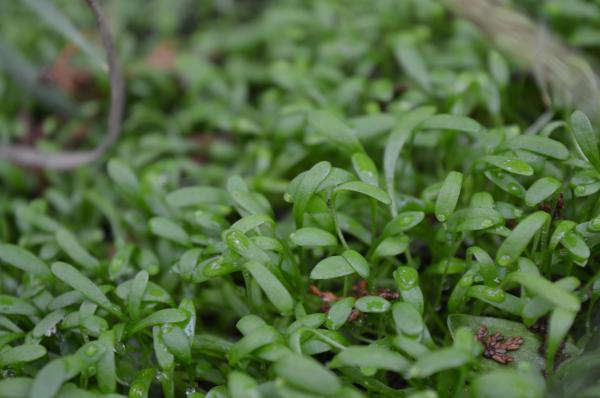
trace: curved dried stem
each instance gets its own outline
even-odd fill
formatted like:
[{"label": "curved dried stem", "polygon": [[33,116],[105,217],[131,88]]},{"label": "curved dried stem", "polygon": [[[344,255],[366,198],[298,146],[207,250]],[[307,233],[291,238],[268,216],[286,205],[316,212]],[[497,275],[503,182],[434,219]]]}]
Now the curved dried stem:
[{"label": "curved dried stem", "polygon": [[122,73],[116,57],[113,41],[106,20],[99,7],[96,0],[85,0],[95,17],[101,36],[107,59],[111,96],[109,112],[107,119],[107,132],[101,144],[91,151],[65,151],[54,153],[48,153],[28,146],[10,145],[0,147],[0,159],[5,159],[20,165],[38,167],[47,169],[62,170],[72,169],[95,161],[101,157],[117,139],[120,133],[124,104],[124,83]]}]

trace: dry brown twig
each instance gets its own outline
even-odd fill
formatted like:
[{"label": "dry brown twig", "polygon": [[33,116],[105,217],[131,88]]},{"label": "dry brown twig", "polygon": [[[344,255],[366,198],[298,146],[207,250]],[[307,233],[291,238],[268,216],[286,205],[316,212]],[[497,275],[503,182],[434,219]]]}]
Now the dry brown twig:
[{"label": "dry brown twig", "polygon": [[0,146],[0,159],[8,160],[23,166],[38,167],[46,169],[63,170],[72,169],[95,161],[101,157],[117,139],[120,133],[124,104],[124,82],[121,70],[116,57],[113,41],[106,20],[99,7],[96,0],[85,0],[95,17],[101,36],[102,41],[106,54],[110,86],[110,106],[107,121],[108,125],[106,134],[102,142],[95,149],[88,151],[65,151],[54,153],[48,153],[28,146],[16,145]]}]

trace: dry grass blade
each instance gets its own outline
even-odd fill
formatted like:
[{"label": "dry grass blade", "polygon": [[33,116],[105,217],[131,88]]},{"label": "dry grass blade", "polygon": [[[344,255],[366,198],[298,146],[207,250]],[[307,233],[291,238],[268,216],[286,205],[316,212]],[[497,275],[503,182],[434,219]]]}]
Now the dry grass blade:
[{"label": "dry grass blade", "polygon": [[542,91],[545,100],[548,105],[552,96],[554,100],[574,105],[596,119],[600,117],[600,80],[588,62],[579,54],[556,37],[543,26],[534,22],[527,16],[505,6],[499,0],[449,0],[447,4],[460,15],[474,23],[504,51],[523,63],[534,72],[536,80]]},{"label": "dry grass blade", "polygon": [[94,14],[101,36],[107,59],[111,93],[111,99],[108,120],[107,133],[102,143],[93,150],[89,151],[67,151],[55,153],[48,153],[25,146],[0,146],[0,159],[5,159],[24,166],[29,166],[60,170],[72,169],[99,159],[104,153],[116,140],[120,133],[124,102],[124,84],[121,70],[116,58],[113,41],[106,21],[95,0],[85,0]]}]

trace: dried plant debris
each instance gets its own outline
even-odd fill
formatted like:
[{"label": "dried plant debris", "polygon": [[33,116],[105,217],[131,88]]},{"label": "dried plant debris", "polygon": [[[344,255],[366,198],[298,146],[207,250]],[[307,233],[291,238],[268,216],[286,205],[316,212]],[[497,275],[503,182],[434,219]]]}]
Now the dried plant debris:
[{"label": "dried plant debris", "polygon": [[523,337],[515,336],[517,337],[505,337],[500,332],[496,332],[489,334],[487,327],[483,324],[478,331],[475,337],[484,347],[483,355],[487,358],[492,359],[501,364],[505,364],[513,362],[513,357],[507,352],[518,350],[524,342]]}]

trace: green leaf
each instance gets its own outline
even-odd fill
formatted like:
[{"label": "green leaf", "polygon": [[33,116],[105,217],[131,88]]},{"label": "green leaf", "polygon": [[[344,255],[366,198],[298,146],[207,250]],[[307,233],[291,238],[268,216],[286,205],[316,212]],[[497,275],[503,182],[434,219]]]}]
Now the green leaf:
[{"label": "green leaf", "polygon": [[405,234],[401,236],[396,236],[385,238],[376,248],[373,254],[374,257],[378,257],[395,256],[403,253],[407,250],[409,246],[410,240]]},{"label": "green leaf", "polygon": [[122,316],[121,311],[118,306],[112,303],[100,289],[100,288],[88,278],[82,274],[76,269],[70,265],[62,262],[55,262],[51,268],[52,272],[55,276],[74,289],[80,292],[86,298],[118,317]]},{"label": "green leaf", "polygon": [[293,354],[285,356],[276,362],[274,367],[276,375],[291,385],[302,390],[319,395],[334,395],[339,391],[342,385],[337,376],[331,371],[324,367],[318,362],[311,358]]},{"label": "green leaf", "polygon": [[[523,322],[528,326],[533,325],[537,320],[551,311],[555,307],[552,303],[540,296],[536,296],[529,300],[524,307],[522,313]],[[556,281],[556,285],[571,292],[577,288],[580,284],[579,280],[574,277],[567,277]]]},{"label": "green leaf", "polygon": [[400,266],[394,271],[393,275],[396,282],[400,290],[408,290],[413,288],[418,287],[419,277],[418,271],[411,267],[405,266]]},{"label": "green leaf", "polygon": [[127,307],[129,314],[133,320],[137,320],[139,318],[140,314],[142,300],[148,284],[149,276],[147,271],[143,270],[138,272],[132,282],[127,299]]},{"label": "green leaf", "polygon": [[294,302],[289,292],[285,287],[270,270],[260,263],[256,261],[249,261],[244,265],[257,282],[273,305],[283,314],[288,314],[292,312],[294,304]]},{"label": "green leaf", "polygon": [[424,129],[430,129],[453,130],[474,134],[479,132],[481,128],[480,124],[476,121],[468,117],[464,116],[448,114],[438,114],[426,119],[421,126]]},{"label": "green leaf", "polygon": [[263,325],[256,328],[246,335],[232,346],[231,347],[228,354],[230,364],[233,365],[253,352],[258,349],[269,344],[275,343],[282,340],[281,335],[271,326],[267,325]]},{"label": "green leaf", "polygon": [[573,323],[577,314],[577,311],[573,311],[558,307],[552,312],[552,313],[548,322],[548,331],[546,355],[547,361],[547,372],[552,373],[554,366],[554,358]]},{"label": "green leaf", "polygon": [[[245,190],[235,189],[229,189],[229,192],[240,215],[244,216],[257,214],[266,215],[272,215],[272,210],[268,201],[262,194],[255,192],[249,192],[245,186]],[[228,182],[231,181],[232,177]]]},{"label": "green leaf", "polygon": [[549,138],[537,135],[517,135],[517,136],[509,140],[506,144],[509,149],[523,149],[551,158],[562,160],[568,159],[569,155],[569,150],[561,142],[553,140]]},{"label": "green leaf", "polygon": [[7,398],[25,398],[29,396],[29,391],[32,385],[33,379],[25,377],[11,377],[0,380],[0,396]]},{"label": "green leaf", "polygon": [[257,382],[251,377],[244,373],[237,371],[232,371],[228,376],[228,386],[229,392],[232,397],[247,398],[256,398],[260,396],[260,394],[257,390]]},{"label": "green leaf", "polygon": [[311,272],[310,277],[312,279],[330,279],[352,274],[356,271],[347,260],[342,256],[332,256],[322,260],[315,266]]},{"label": "green leaf", "polygon": [[383,347],[372,345],[370,346],[352,346],[347,348],[336,355],[330,363],[330,367],[348,366],[379,369],[394,371],[400,373],[407,371],[410,365],[409,361],[400,354]]},{"label": "green leaf", "polygon": [[354,250],[347,250],[342,253],[342,256],[354,270],[363,278],[368,278],[370,273],[369,265],[365,258],[359,253]]},{"label": "green leaf", "polygon": [[305,227],[297,230],[290,235],[290,239],[298,246],[333,246],[337,245],[337,238],[332,234],[328,232],[318,228],[309,227]]},{"label": "green leaf", "polygon": [[344,191],[349,191],[361,193],[374,199],[386,205],[390,205],[391,201],[387,193],[384,191],[374,186],[364,182],[360,181],[351,181],[339,185],[335,188],[335,192],[338,193]]},{"label": "green leaf", "polygon": [[[74,354],[56,359],[48,363],[37,373],[30,391],[30,397],[37,397],[49,398],[54,396],[56,392],[64,382],[76,376],[85,369],[98,361],[106,351],[105,346],[100,342],[95,341],[82,345]],[[60,391],[58,396],[63,396]],[[75,396],[82,396],[80,394]]]},{"label": "green leaf", "polygon": [[35,338],[41,338],[46,335],[51,335],[55,329],[57,324],[65,317],[65,313],[63,309],[58,309],[58,310],[51,312],[45,316],[42,320],[37,323],[32,331],[32,336]]},{"label": "green leaf", "polygon": [[393,338],[392,342],[393,346],[397,348],[410,356],[414,358],[419,358],[431,352],[428,347],[422,344],[415,339],[400,335]]},{"label": "green leaf", "polygon": [[454,171],[451,171],[447,176],[441,187],[436,200],[435,209],[435,215],[439,222],[445,222],[453,213],[457,205],[462,185],[463,177],[462,173]]},{"label": "green leaf", "polygon": [[426,91],[431,91],[432,84],[428,69],[422,56],[409,37],[400,36],[396,42],[394,48],[394,53],[396,59],[408,76],[416,82]]},{"label": "green leaf", "polygon": [[395,302],[392,307],[392,312],[397,334],[403,334],[413,336],[419,336],[423,331],[425,326],[421,315],[413,305],[407,302]]},{"label": "green leaf", "polygon": [[425,213],[421,211],[408,211],[400,213],[395,217],[387,223],[383,230],[382,235],[383,237],[387,237],[393,235],[397,235],[410,229],[419,224],[425,217]]},{"label": "green leaf", "polygon": [[476,285],[468,288],[467,292],[467,296],[477,299],[511,314],[518,316],[522,314],[523,306],[523,301],[519,298],[509,293],[504,292],[502,289],[496,287],[492,287],[481,285]]},{"label": "green leaf", "polygon": [[101,334],[98,340],[105,345],[105,352],[99,360],[96,366],[96,377],[98,381],[98,386],[101,392],[105,394],[115,393],[117,386],[117,373],[115,359],[115,335],[114,330],[108,330]]},{"label": "green leaf", "polygon": [[571,129],[572,131],[578,146],[583,154],[591,164],[597,171],[600,171],[600,153],[598,147],[598,141],[596,133],[595,133],[589,120],[583,112],[576,110],[571,116]]},{"label": "green leaf", "polygon": [[391,306],[390,302],[383,298],[378,296],[364,296],[356,300],[355,306],[359,311],[367,313],[380,313],[387,312]]},{"label": "green leaf", "polygon": [[510,72],[508,64],[506,60],[496,51],[490,51],[488,59],[488,65],[491,75],[499,87],[505,87],[509,82],[510,76]]},{"label": "green leaf", "polygon": [[360,180],[368,184],[378,187],[379,185],[379,174],[377,169],[374,163],[370,157],[366,154],[362,152],[357,152],[352,155],[352,164],[354,169]]},{"label": "green leaf", "polygon": [[471,354],[459,349],[451,347],[447,347],[440,350],[429,353],[419,358],[409,370],[410,377],[423,378],[427,377],[444,370],[456,368],[471,362],[473,358]]},{"label": "green leaf", "polygon": [[187,314],[183,311],[179,309],[171,308],[166,309],[158,310],[149,315],[145,318],[135,323],[130,329],[129,334],[132,335],[146,328],[164,324],[184,322],[187,318]]},{"label": "green leaf", "polygon": [[533,183],[527,191],[525,197],[525,202],[527,206],[534,206],[540,203],[555,193],[561,186],[561,182],[552,177],[545,177],[539,179]]},{"label": "green leaf", "polygon": [[25,272],[46,278],[51,275],[50,271],[47,265],[36,256],[27,250],[19,246],[4,243],[0,245],[0,260],[4,263],[20,269]]},{"label": "green leaf", "polygon": [[75,262],[87,268],[92,269],[98,267],[99,263],[98,259],[93,256],[82,246],[74,235],[69,231],[62,229],[55,234],[57,243],[64,252]]},{"label": "green leaf", "polygon": [[46,364],[38,373],[37,373],[29,391],[29,398],[52,398],[60,388],[63,382],[66,378],[67,371],[65,362],[60,359],[56,359]]},{"label": "green leaf", "polygon": [[475,231],[489,228],[502,223],[504,220],[499,212],[491,208],[481,207],[470,207],[472,208],[461,209],[455,212],[449,217],[447,225],[449,230],[452,232]]},{"label": "green leaf", "polygon": [[500,188],[506,192],[521,199],[525,197],[525,190],[523,186],[512,176],[498,169],[493,170],[487,170],[483,173],[487,178]]},{"label": "green leaf", "polygon": [[302,227],[307,207],[311,197],[320,185],[331,172],[331,164],[328,162],[319,162],[306,172],[300,181],[294,199],[293,213],[295,222],[297,228]]},{"label": "green leaf", "polygon": [[404,116],[393,131],[389,134],[385,147],[383,165],[387,191],[391,201],[391,212],[394,217],[397,215],[397,209],[395,201],[395,181],[396,163],[405,144],[411,137],[415,128],[424,120],[431,116],[435,112],[435,108],[426,106],[416,109]]},{"label": "green leaf", "polygon": [[[175,365],[175,360],[174,356],[167,348],[162,338],[161,328],[155,325],[152,330],[154,354],[159,367],[164,371],[168,372],[172,371]],[[166,387],[167,391],[171,388],[167,383]],[[165,386],[163,383],[163,390]]]},{"label": "green leaf", "polygon": [[0,314],[24,315],[29,316],[33,316],[37,314],[38,310],[28,302],[24,300],[12,296],[6,295],[0,295]]},{"label": "green leaf", "polygon": [[191,342],[188,337],[180,327],[172,324],[166,324],[161,326],[161,333],[162,341],[170,352],[177,358],[184,363],[189,364],[192,358],[191,351]]},{"label": "green leaf", "polygon": [[332,330],[336,330],[342,327],[346,322],[351,313],[356,300],[355,298],[351,297],[347,297],[333,303],[333,304],[327,313],[327,317],[326,324],[327,328]]},{"label": "green leaf", "polygon": [[580,235],[573,231],[568,231],[560,241],[561,245],[567,249],[570,256],[577,265],[581,266],[585,266],[590,256],[590,249],[583,239]]},{"label": "green leaf", "polygon": [[185,230],[178,224],[172,220],[167,218],[161,217],[155,217],[149,220],[149,227],[151,232],[156,235],[163,238],[180,244],[186,246],[190,244],[190,240],[189,236]]},{"label": "green leaf", "polygon": [[30,362],[38,359],[46,355],[46,347],[36,344],[24,344],[24,345],[13,347],[0,351],[0,367],[5,367],[7,366],[25,362]]},{"label": "green leaf", "polygon": [[572,221],[568,220],[561,220],[556,223],[555,229],[550,238],[549,249],[553,251],[566,235],[568,233],[576,227],[576,223]]},{"label": "green leaf", "polygon": [[242,218],[231,225],[231,229],[239,231],[245,234],[251,230],[258,229],[262,226],[266,226],[270,229],[274,228],[275,224],[274,220],[270,217],[262,214],[253,214]]},{"label": "green leaf", "polygon": [[241,256],[249,259],[267,263],[271,261],[267,253],[259,247],[244,234],[231,228],[223,234],[223,239],[229,248]]},{"label": "green leaf", "polygon": [[503,156],[489,155],[482,158],[482,160],[498,168],[508,172],[514,174],[529,176],[533,175],[533,168],[528,164],[518,159],[514,159]]},{"label": "green leaf", "polygon": [[506,238],[497,251],[496,262],[501,266],[508,266],[519,258],[535,234],[541,229],[543,225],[549,222],[550,218],[549,214],[542,211],[537,211],[524,219],[513,229],[510,235]]},{"label": "green leaf", "polygon": [[343,122],[333,115],[325,111],[314,111],[309,114],[308,119],[310,125],[329,140],[334,145],[342,149],[348,153],[360,152],[364,152],[362,146],[356,137],[355,132]]},{"label": "green leaf", "polygon": [[544,380],[540,374],[528,369],[527,371],[511,369],[500,369],[478,376],[474,381],[472,387],[472,395],[481,398],[501,398],[505,397],[518,398],[541,398],[545,396],[545,387]]},{"label": "green leaf", "polygon": [[135,377],[131,383],[128,394],[129,398],[147,398],[153,380],[156,373],[156,369],[152,368],[147,368],[140,371]]},{"label": "green leaf", "polygon": [[505,277],[504,283],[516,282],[535,294],[541,296],[558,307],[565,309],[565,310],[577,312],[580,308],[580,301],[575,295],[551,282],[539,275],[521,272],[512,272]]},{"label": "green leaf", "polygon": [[111,260],[108,268],[109,270],[109,277],[111,280],[115,280],[128,270],[130,263],[132,257],[135,249],[135,246],[131,244],[126,244],[118,247]]},{"label": "green leaf", "polygon": [[175,207],[179,207],[198,206],[210,204],[224,204],[228,202],[228,195],[224,190],[206,186],[192,186],[178,189],[170,193],[166,196],[166,200],[169,205]]},{"label": "green leaf", "polygon": [[140,188],[138,179],[133,171],[124,161],[117,159],[111,159],[108,163],[107,170],[110,177],[121,190],[127,194],[134,197],[138,195]]}]

